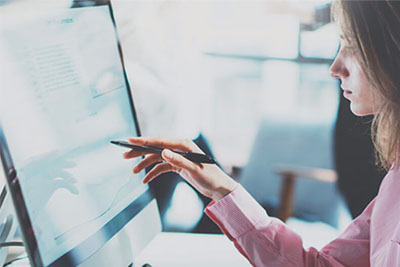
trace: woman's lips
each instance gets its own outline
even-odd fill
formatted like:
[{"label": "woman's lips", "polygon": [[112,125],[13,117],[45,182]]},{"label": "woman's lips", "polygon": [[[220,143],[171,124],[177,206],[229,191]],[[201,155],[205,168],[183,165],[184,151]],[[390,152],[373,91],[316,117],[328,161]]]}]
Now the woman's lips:
[{"label": "woman's lips", "polygon": [[353,93],[349,90],[343,89],[343,93],[345,97],[347,97],[351,95]]}]

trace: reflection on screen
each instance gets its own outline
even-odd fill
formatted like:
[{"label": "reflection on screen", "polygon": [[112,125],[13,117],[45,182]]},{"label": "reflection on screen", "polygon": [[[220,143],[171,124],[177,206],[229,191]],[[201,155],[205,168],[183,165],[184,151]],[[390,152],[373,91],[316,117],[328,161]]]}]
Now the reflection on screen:
[{"label": "reflection on screen", "polygon": [[53,11],[52,15],[8,29],[3,29],[0,38],[0,71],[2,80],[0,104],[0,117],[13,159],[18,172],[22,190],[38,243],[39,249],[45,265],[50,263],[97,231],[137,197],[147,189],[142,185],[140,177],[130,174],[135,162],[122,160],[122,148],[109,144],[109,140],[122,139],[136,135],[115,34],[108,6],[87,8]]}]

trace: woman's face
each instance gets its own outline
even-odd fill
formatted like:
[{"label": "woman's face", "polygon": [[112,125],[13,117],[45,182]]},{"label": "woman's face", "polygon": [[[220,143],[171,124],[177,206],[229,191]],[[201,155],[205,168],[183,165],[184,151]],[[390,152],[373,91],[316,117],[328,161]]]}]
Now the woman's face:
[{"label": "woman's face", "polygon": [[341,87],[343,91],[344,97],[351,101],[350,107],[352,112],[356,115],[361,116],[375,114],[379,106],[379,98],[372,85],[369,81],[360,62],[359,56],[357,54],[357,49],[348,44],[342,40],[340,49],[335,59],[330,68],[330,73],[332,77],[339,78],[341,81]]}]

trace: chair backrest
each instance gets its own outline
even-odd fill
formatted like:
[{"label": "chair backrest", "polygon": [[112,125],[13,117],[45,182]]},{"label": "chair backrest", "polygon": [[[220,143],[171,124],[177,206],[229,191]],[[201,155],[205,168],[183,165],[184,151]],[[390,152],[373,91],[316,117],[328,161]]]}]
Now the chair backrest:
[{"label": "chair backrest", "polygon": [[[281,122],[270,120],[264,120],[261,124],[250,155],[249,160],[242,173],[240,182],[256,199],[257,201],[266,206],[277,206],[279,200],[280,188],[282,180],[274,171],[281,164],[294,166],[334,169],[333,154],[333,125],[327,124],[308,124],[292,122]],[[338,222],[338,210],[340,198],[335,183],[327,183],[315,181],[307,179],[297,179],[294,201],[294,208],[293,212],[294,216],[311,221],[322,221],[336,227]]]}]

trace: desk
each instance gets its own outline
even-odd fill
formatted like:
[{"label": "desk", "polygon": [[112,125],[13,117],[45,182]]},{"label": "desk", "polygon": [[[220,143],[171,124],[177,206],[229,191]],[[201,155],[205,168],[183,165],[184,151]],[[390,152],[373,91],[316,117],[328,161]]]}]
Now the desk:
[{"label": "desk", "polygon": [[[227,237],[223,235],[207,234],[170,233],[160,233],[143,251],[136,260],[135,266],[141,266],[146,263],[150,263],[154,267],[182,267],[186,266],[195,267],[223,267],[227,266],[232,267],[248,267],[252,265],[236,250],[232,242],[229,241]],[[11,267],[28,267],[30,262],[26,259],[9,265]]]},{"label": "desk", "polygon": [[199,267],[217,267],[221,266],[238,267],[247,267],[252,265],[236,250],[232,242],[224,235],[206,234],[167,233],[161,233],[155,238],[137,259],[138,267],[147,262],[153,266],[170,267],[184,266]]}]

